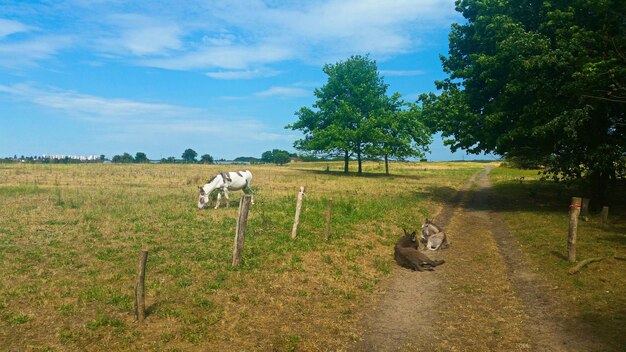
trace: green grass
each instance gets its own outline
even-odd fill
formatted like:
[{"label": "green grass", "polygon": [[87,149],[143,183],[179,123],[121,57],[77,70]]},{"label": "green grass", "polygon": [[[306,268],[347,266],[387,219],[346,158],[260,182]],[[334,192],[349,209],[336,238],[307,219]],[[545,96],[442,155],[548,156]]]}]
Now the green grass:
[{"label": "green grass", "polygon": [[[610,257],[604,261],[590,265],[574,275],[568,274],[568,269],[575,265],[568,262],[566,244],[568,231],[569,217],[568,211],[571,197],[580,196],[575,189],[540,180],[537,171],[500,168],[493,170],[494,187],[498,196],[498,203],[512,232],[519,241],[534,270],[542,274],[550,283],[554,290],[570,307],[562,314],[567,314],[571,318],[591,323],[595,333],[617,350],[626,349],[626,311],[622,308],[626,306],[626,261],[611,258],[615,256],[626,258],[626,195],[611,206],[609,224],[604,227],[600,226],[599,209],[603,205],[595,204],[591,198],[589,222],[579,218],[577,236],[577,260],[598,257]],[[523,183],[518,182],[521,176],[525,177]]]},{"label": "green grass", "polygon": [[[14,350],[26,345],[49,346],[54,350],[131,350],[140,348],[150,350],[231,349],[251,350],[259,346],[273,346],[276,350],[311,349],[322,335],[329,346],[340,348],[350,341],[358,307],[372,295],[378,282],[390,273],[394,264],[391,248],[403,228],[417,228],[425,216],[433,216],[459,185],[483,165],[469,163],[439,164],[392,163],[392,177],[381,175],[380,163],[365,163],[365,176],[342,175],[339,163],[331,164],[331,173],[323,172],[326,165],[302,163],[284,167],[253,166],[256,204],[251,207],[242,266],[230,267],[239,193],[233,191],[230,208],[197,210],[197,186],[223,168],[201,165],[3,165],[0,178],[6,181],[0,188],[0,303],[1,350]],[[134,323],[134,287],[140,249],[149,250],[146,280],[147,321],[143,324]],[[297,240],[290,238],[297,192],[301,184],[307,188]],[[325,241],[327,200],[333,199],[331,240]]]}]

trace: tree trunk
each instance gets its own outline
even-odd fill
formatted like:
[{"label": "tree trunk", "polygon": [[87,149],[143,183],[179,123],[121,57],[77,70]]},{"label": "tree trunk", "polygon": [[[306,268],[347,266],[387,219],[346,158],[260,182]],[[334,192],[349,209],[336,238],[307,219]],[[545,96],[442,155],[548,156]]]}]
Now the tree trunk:
[{"label": "tree trunk", "polygon": [[362,174],[362,157],[360,147],[359,147],[357,151],[358,170],[358,173],[359,175]]},{"label": "tree trunk", "polygon": [[384,157],[385,159],[385,167],[386,175],[389,175],[389,169],[388,160],[388,156],[386,153]]},{"label": "tree trunk", "polygon": [[344,160],[344,173],[347,174],[348,174],[349,170],[349,153],[346,149],[345,151]]}]

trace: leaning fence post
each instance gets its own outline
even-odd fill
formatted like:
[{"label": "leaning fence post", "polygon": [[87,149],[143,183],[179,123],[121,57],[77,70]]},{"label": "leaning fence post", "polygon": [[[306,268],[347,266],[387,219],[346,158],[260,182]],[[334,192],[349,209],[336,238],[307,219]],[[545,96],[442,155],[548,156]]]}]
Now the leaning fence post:
[{"label": "leaning fence post", "polygon": [[603,206],[602,210],[601,211],[601,226],[603,227],[607,224],[609,208],[608,206]]},{"label": "leaning fence post", "polygon": [[589,205],[590,199],[588,198],[582,198],[582,206],[580,215],[584,221],[589,221]]},{"label": "leaning fence post", "polygon": [[140,322],[143,322],[145,318],[145,271],[148,253],[148,250],[141,250],[139,264],[139,270],[136,283],[135,290],[135,319]]},{"label": "leaning fence post", "polygon": [[331,227],[332,212],[333,204],[333,200],[329,198],[327,205],[326,223],[325,232],[325,240],[328,241],[330,237]]},{"label": "leaning fence post", "polygon": [[571,197],[571,203],[569,207],[569,214],[570,216],[569,223],[568,239],[567,243],[568,255],[568,259],[571,263],[576,261],[576,241],[578,221],[578,217],[580,213],[581,205],[581,198],[577,197]]},{"label": "leaning fence post", "polygon": [[303,198],[305,193],[305,189],[304,186],[300,186],[300,191],[298,194],[297,200],[295,217],[291,235],[291,238],[294,239],[297,235],[297,231],[299,223],[300,217]]},{"label": "leaning fence post", "polygon": [[239,266],[241,263],[241,258],[243,250],[244,244],[244,237],[251,200],[251,195],[244,195],[240,202],[239,213],[236,228],[236,236],[235,234],[233,253],[232,266]]}]

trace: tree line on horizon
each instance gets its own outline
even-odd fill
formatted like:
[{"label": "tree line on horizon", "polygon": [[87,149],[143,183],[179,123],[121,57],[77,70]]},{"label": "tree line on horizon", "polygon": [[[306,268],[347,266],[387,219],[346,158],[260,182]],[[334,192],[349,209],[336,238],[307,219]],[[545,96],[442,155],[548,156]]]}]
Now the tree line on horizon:
[{"label": "tree line on horizon", "polygon": [[[250,157],[238,157],[232,160],[238,162],[245,162],[253,164],[258,163],[271,163],[279,165],[283,165],[294,159],[305,161],[316,161],[331,160],[326,158],[320,158],[315,156],[293,153],[284,150],[274,149],[262,153],[260,158]],[[194,150],[189,148],[182,153],[180,160],[173,156],[160,159],[159,163],[189,163],[212,164],[217,161],[209,154],[203,154],[198,161],[197,157],[198,153]],[[111,162],[116,163],[150,163],[151,161],[144,152],[137,152],[134,157],[128,153],[124,153],[121,155],[116,155],[111,158]],[[105,160],[103,155],[101,160]],[[225,159],[220,159],[219,162]]]},{"label": "tree line on horizon", "polygon": [[[40,156],[26,156],[0,157],[0,163],[24,162],[27,163],[54,163],[59,164],[82,163],[101,163],[107,161],[114,163],[150,163],[154,162],[175,164],[180,163],[189,163],[212,164],[221,161],[227,161],[224,159],[219,159],[215,160],[211,155],[207,154],[202,155],[198,161],[197,154],[193,149],[186,149],[180,159],[172,156],[158,160],[152,160],[143,152],[137,152],[134,156],[126,152],[120,155],[114,155],[111,159],[107,159],[105,155],[101,155],[97,158],[88,160],[82,160],[74,157],[68,156],[61,158],[55,158]],[[234,158],[232,161],[241,163],[260,164],[266,164],[270,163],[279,165],[283,165],[293,160],[308,162],[321,161],[334,161],[338,160],[337,158],[318,156],[307,154],[292,153],[285,150],[277,149],[273,149],[262,153],[260,158],[244,156]]]}]

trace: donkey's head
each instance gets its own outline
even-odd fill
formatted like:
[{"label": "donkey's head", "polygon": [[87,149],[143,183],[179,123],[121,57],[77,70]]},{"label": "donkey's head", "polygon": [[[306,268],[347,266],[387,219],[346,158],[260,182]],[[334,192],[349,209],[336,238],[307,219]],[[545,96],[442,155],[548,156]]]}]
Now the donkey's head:
[{"label": "donkey's head", "polygon": [[435,233],[441,232],[441,228],[435,224],[434,223],[431,219],[426,218],[424,223],[421,227],[423,235],[427,236],[432,234]]},{"label": "donkey's head", "polygon": [[206,206],[208,206],[210,200],[209,195],[207,192],[205,192],[204,188],[199,186],[198,209],[202,209]]},{"label": "donkey's head", "polygon": [[405,229],[403,229],[404,233],[405,236],[409,238],[410,238],[411,242],[416,242],[416,231],[414,231],[411,233],[410,233]]}]

